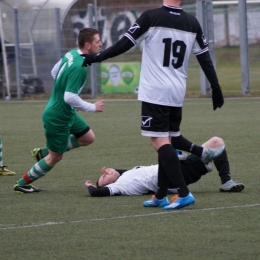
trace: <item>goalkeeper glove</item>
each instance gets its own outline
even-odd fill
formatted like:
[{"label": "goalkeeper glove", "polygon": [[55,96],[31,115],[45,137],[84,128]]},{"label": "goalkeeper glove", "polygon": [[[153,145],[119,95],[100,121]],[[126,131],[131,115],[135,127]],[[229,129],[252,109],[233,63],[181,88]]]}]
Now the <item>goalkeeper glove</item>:
[{"label": "goalkeeper glove", "polygon": [[219,90],[212,90],[212,98],[213,106],[213,110],[216,110],[217,108],[221,108],[224,103],[224,100],[223,95],[221,89],[217,89]]}]

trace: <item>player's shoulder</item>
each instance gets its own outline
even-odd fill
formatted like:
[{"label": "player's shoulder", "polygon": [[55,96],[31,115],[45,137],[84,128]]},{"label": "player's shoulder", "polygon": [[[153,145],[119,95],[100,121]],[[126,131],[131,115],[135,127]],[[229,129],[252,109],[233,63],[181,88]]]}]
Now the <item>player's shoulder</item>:
[{"label": "player's shoulder", "polygon": [[161,23],[165,24],[169,23],[170,20],[171,22],[171,17],[178,17],[182,18],[178,21],[181,21],[181,23],[189,24],[191,26],[196,27],[200,24],[199,23],[196,17],[191,14],[186,12],[183,8],[179,8],[167,6],[164,5],[158,8],[151,9],[144,11],[143,15],[144,15],[148,16],[146,18],[153,20],[154,17],[156,21],[156,23]]},{"label": "player's shoulder", "polygon": [[163,8],[161,7],[157,8],[154,8],[145,10],[142,14],[142,16],[150,17],[157,16],[164,12]]},{"label": "player's shoulder", "polygon": [[64,61],[68,63],[68,67],[73,67],[77,66],[76,67],[80,65],[81,68],[81,66],[84,58],[80,55],[80,54],[77,49],[73,49],[71,50],[70,50],[64,55],[63,60]]},{"label": "player's shoulder", "polygon": [[68,51],[67,51],[64,56],[64,57],[68,59],[75,58],[73,59],[77,58],[80,58],[82,60],[84,59],[79,52],[80,51],[76,49],[72,49]]},{"label": "player's shoulder", "polygon": [[182,10],[181,15],[187,17],[185,18],[189,20],[194,24],[198,24],[199,23],[196,17],[193,15],[189,13],[184,10]]}]

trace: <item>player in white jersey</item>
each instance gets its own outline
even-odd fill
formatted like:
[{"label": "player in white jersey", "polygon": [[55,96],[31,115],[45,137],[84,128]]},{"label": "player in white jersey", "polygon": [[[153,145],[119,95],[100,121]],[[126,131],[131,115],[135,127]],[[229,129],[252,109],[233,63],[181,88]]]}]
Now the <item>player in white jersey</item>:
[{"label": "player in white jersey", "polygon": [[[142,135],[150,137],[152,144],[158,155],[159,170],[158,171],[158,189],[154,198],[142,204],[147,207],[165,207],[165,209],[178,209],[194,203],[195,199],[189,191],[182,176],[178,158],[173,149],[173,147],[180,150],[192,152],[202,158],[205,163],[223,151],[223,147],[219,150],[212,151],[204,150],[183,137],[180,133],[180,125],[182,118],[182,106],[186,91],[186,84],[188,61],[191,51],[195,54],[211,85],[212,91],[213,109],[220,108],[224,102],[223,96],[213,64],[208,51],[208,44],[203,33],[200,25],[196,18],[184,12],[180,6],[181,0],[164,0],[162,7],[143,12],[133,25],[117,43],[100,53],[91,55],[83,55],[85,59],[82,66],[90,65],[95,62],[99,62],[121,54],[127,51],[144,39],[140,80],[138,92],[138,100],[142,101],[141,128]],[[171,182],[178,183],[179,191],[179,199],[170,205],[166,197],[168,185]]]},{"label": "player in white jersey", "polygon": [[[158,165],[152,165],[150,166],[137,166],[130,170],[117,169],[111,168],[102,168],[102,174],[95,186],[89,179],[86,183],[89,193],[93,197],[101,197],[119,195],[127,195],[127,196],[148,194],[152,193],[156,193],[158,186]],[[187,185],[197,182],[202,176],[212,171],[211,163],[205,164],[195,154],[188,155],[179,151],[178,155],[181,165],[182,172],[185,181]],[[244,188],[244,184],[235,182],[231,178],[229,163],[226,151],[225,149],[220,156],[214,159],[214,163],[221,179],[221,185],[219,189],[220,192],[241,192]],[[212,147],[221,146],[225,145],[223,139],[217,137],[213,137],[204,144],[202,145]],[[170,184],[168,190],[168,194],[177,193],[177,186],[173,184]]]},{"label": "player in white jersey", "polygon": [[82,67],[83,58],[80,54],[95,53],[99,52],[102,45],[98,31],[91,28],[85,28],[80,30],[78,37],[78,49],[68,51],[60,61],[53,67],[52,74],[55,80],[53,89],[49,100],[44,110],[42,118],[46,139],[46,147],[34,149],[33,154],[37,159],[38,162],[27,172],[17,182],[14,186],[14,190],[18,193],[31,193],[43,191],[29,184],[44,176],[63,158],[63,153],[69,150],[82,146],[86,146],[92,143],[95,139],[94,133],[82,117],[76,113],[76,109],[86,112],[103,112],[104,108],[104,104],[103,99],[92,104],[81,99],[80,94],[85,84],[87,76],[87,69]]}]

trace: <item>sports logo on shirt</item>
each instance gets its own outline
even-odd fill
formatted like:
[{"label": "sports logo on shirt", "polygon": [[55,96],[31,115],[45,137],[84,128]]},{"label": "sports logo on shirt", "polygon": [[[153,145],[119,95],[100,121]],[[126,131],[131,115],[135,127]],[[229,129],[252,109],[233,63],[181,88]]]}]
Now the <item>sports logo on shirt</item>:
[{"label": "sports logo on shirt", "polygon": [[146,116],[142,116],[141,121],[141,126],[144,127],[150,127],[151,123],[152,117]]},{"label": "sports logo on shirt", "polygon": [[207,45],[208,44],[206,38],[204,34],[202,34],[202,38],[204,45]]},{"label": "sports logo on shirt", "polygon": [[169,13],[175,15],[180,15],[180,13],[170,11]]},{"label": "sports logo on shirt", "polygon": [[140,26],[136,23],[128,30],[132,35],[138,28],[139,30]]}]

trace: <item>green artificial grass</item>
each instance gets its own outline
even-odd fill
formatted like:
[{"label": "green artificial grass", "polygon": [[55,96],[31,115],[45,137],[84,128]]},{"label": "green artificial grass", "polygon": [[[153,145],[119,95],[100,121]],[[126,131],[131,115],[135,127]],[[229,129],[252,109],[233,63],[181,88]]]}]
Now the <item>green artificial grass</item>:
[{"label": "green artificial grass", "polygon": [[46,101],[22,102],[0,102],[0,137],[3,143],[3,160],[9,169],[16,172],[15,176],[0,176],[0,259],[67,259],[131,259],[159,259],[207,260],[212,259],[260,259],[259,237],[260,217],[259,185],[260,181],[259,168],[260,123],[259,110],[259,98],[226,99],[224,106],[213,112],[211,99],[188,99],[184,102],[181,132],[185,137],[199,145],[213,136],[219,136],[224,139],[230,163],[232,179],[245,184],[245,190],[240,193],[219,193],[220,180],[216,169],[201,178],[199,182],[188,186],[196,199],[195,205],[176,211],[166,211],[156,208],[143,208],[142,203],[150,196],[121,196],[101,198],[91,198],[84,185],[86,180],[96,181],[102,167],[132,168],[137,165],[149,165],[157,163],[157,156],[150,143],[149,138],[142,137],[140,133],[140,102],[129,100],[125,101],[105,100],[105,113],[80,113],[87,121],[96,135],[96,141],[88,147],[76,149],[64,154],[63,160],[44,177],[35,182],[35,186],[47,190],[37,194],[17,194],[12,190],[16,180],[35,163],[29,152],[34,148],[45,146],[45,140],[41,117]]}]

